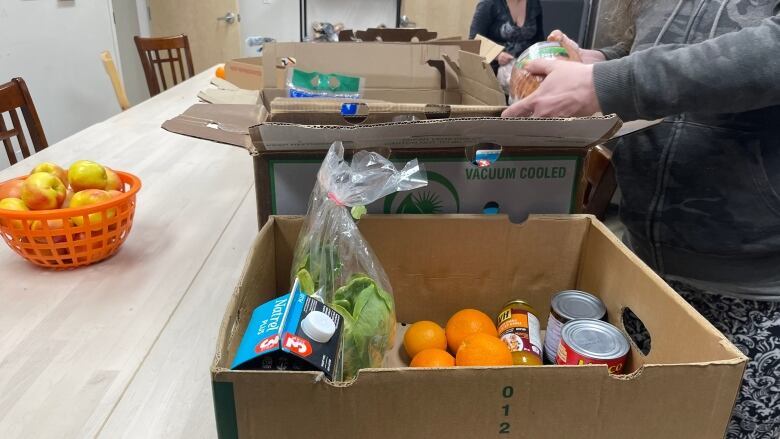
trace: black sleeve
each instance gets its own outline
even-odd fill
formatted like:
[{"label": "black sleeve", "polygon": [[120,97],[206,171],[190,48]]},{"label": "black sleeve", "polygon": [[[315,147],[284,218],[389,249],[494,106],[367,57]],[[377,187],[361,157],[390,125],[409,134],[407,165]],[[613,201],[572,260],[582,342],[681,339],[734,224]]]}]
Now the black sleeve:
[{"label": "black sleeve", "polygon": [[492,0],[480,0],[476,7],[476,9],[472,21],[469,34],[469,39],[474,39],[477,34],[487,37],[489,32],[490,27],[493,21],[492,6]]},{"label": "black sleeve", "polygon": [[546,34],[543,25],[543,10],[540,1],[538,5],[539,9],[539,13],[536,20],[536,24],[537,28],[534,42],[541,42],[546,40]]}]

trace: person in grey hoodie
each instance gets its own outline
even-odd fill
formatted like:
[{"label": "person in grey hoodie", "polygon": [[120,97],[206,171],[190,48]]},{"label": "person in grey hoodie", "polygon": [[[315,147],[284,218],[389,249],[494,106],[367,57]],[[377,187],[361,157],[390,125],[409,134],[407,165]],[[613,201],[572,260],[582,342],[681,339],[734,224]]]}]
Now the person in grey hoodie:
[{"label": "person in grey hoodie", "polygon": [[750,358],[727,432],[727,438],[780,438],[780,15],[780,0],[633,0],[633,40],[597,51],[578,49],[585,63],[541,59],[526,66],[533,73],[547,76],[537,91],[506,110],[504,116],[571,116],[615,113],[624,120],[664,118],[658,126],[619,141],[613,159],[622,196],[619,215],[627,230],[623,240],[645,261]]}]

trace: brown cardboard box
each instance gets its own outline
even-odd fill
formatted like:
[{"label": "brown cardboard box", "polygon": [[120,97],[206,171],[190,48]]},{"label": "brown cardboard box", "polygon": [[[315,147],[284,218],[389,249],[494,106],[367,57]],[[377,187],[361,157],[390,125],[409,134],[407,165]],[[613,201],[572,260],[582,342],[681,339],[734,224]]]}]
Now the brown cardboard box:
[{"label": "brown cardboard box", "polygon": [[[487,59],[480,55],[461,50],[459,45],[407,43],[350,43],[328,44],[296,43],[272,43],[264,46],[263,58],[264,80],[262,102],[268,109],[273,99],[285,96],[286,69],[278,68],[283,58],[294,58],[298,69],[364,77],[366,81],[363,98],[399,103],[492,105],[506,105],[506,99],[500,89]],[[482,41],[480,50],[486,53],[495,53]]]},{"label": "brown cardboard box", "polygon": [[243,89],[250,90],[261,90],[263,82],[263,57],[249,57],[236,59],[229,61],[225,64],[225,80]]},{"label": "brown cardboard box", "polygon": [[[327,150],[334,141],[343,141],[348,148],[374,148],[390,155],[391,159],[403,161],[418,158],[431,176],[429,187],[414,190],[413,197],[440,200],[439,208],[430,210],[441,213],[482,213],[488,203],[494,202],[516,221],[522,221],[530,213],[578,213],[583,211],[582,165],[590,147],[611,139],[622,123],[613,115],[592,118],[545,119],[454,118],[391,123],[345,126],[300,125],[287,123],[262,123],[249,129],[252,142],[250,153],[254,159],[258,220],[261,226],[271,214],[303,214],[320,164]],[[401,197],[390,196],[368,206],[370,213],[399,213]],[[501,158],[490,167],[481,168],[473,164],[476,149],[499,149]],[[529,175],[530,169],[550,169],[550,174],[539,178],[539,172]],[[422,208],[422,213],[433,213]]]},{"label": "brown cardboard box", "polygon": [[[541,313],[540,320],[546,323],[551,295],[560,290],[575,288],[595,293],[606,303],[609,321],[622,329],[621,315],[629,308],[640,317],[651,335],[652,348],[646,357],[632,347],[627,375],[610,376],[605,366],[552,366],[493,368],[411,369],[402,367],[362,370],[354,383],[338,386],[325,381],[320,373],[294,372],[232,371],[228,369],[254,307],[288,290],[291,260],[302,219],[295,217],[272,217],[259,233],[223,321],[211,373],[218,430],[221,439],[264,437],[380,438],[541,438],[574,437],[586,439],[619,438],[723,438],[747,359],[594,218],[586,216],[537,216],[522,224],[510,224],[505,217],[465,216],[367,216],[359,225],[387,272],[394,290],[398,321],[407,323],[425,319],[443,324],[457,310],[471,306],[495,316],[505,300],[524,298]],[[388,358],[399,358],[398,352],[391,352]]]}]

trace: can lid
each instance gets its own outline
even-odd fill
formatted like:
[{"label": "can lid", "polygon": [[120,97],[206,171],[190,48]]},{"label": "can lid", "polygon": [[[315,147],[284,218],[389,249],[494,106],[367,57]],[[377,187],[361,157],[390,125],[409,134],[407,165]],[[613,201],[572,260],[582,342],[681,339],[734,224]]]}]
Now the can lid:
[{"label": "can lid", "polygon": [[326,314],[320,311],[312,311],[305,317],[301,323],[301,328],[305,334],[313,340],[320,343],[327,343],[335,333],[336,329],[336,326],[332,319]]},{"label": "can lid", "polygon": [[561,331],[561,338],[569,347],[578,353],[596,360],[610,360],[625,356],[630,349],[628,339],[618,328],[604,321],[593,319],[579,319],[565,324]]},{"label": "can lid", "polygon": [[554,313],[567,321],[578,319],[602,319],[606,313],[606,308],[604,304],[600,299],[593,295],[582,291],[574,290],[568,290],[557,293],[553,296],[551,302],[551,308]]}]

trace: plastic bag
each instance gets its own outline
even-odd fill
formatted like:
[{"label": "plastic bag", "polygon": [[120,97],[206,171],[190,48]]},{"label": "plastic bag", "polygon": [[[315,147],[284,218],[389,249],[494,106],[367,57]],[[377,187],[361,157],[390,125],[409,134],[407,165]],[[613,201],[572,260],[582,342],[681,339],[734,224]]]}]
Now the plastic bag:
[{"label": "plastic bag", "polygon": [[294,255],[291,277],[293,282],[298,279],[302,290],[332,307],[344,317],[340,359],[333,373],[335,382],[355,378],[359,369],[382,367],[385,352],[393,346],[396,321],[392,291],[384,269],[359,231],[349,209],[365,211],[364,206],[394,192],[411,190],[427,185],[427,179],[421,166],[413,159],[400,171],[388,160],[375,152],[359,151],[355,153],[351,164],[343,160],[344,149],[341,142],[334,142],[320,168]]},{"label": "plastic bag", "polygon": [[335,98],[360,99],[363,93],[365,79],[360,77],[350,76],[338,74],[331,74],[316,72],[308,72],[296,68],[288,69],[286,86],[288,93],[288,97],[297,98]]}]

